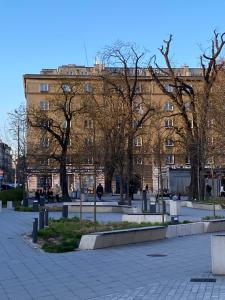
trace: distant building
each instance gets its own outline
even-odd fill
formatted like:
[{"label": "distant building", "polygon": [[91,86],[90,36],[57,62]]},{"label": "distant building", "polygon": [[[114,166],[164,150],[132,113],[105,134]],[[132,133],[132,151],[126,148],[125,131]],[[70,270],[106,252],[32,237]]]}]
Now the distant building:
[{"label": "distant building", "polygon": [[0,142],[0,184],[1,184],[3,180],[7,182],[10,181],[10,177],[12,172],[12,162],[11,147],[1,141]]},{"label": "distant building", "polygon": [[[153,131],[152,126],[149,121],[138,129],[138,133],[133,142],[134,167],[134,171],[137,176],[139,188],[148,184],[151,189],[155,191],[159,188],[158,177],[156,170],[161,163],[163,167],[172,168],[190,168],[189,158],[179,144],[175,142],[177,137],[174,128],[181,122],[176,108],[169,98],[163,94],[152,78],[147,69],[140,69],[138,74],[137,101],[133,103],[133,115],[141,116],[145,106],[151,103],[160,107],[162,112],[164,112],[164,118],[159,119],[155,122],[157,125]],[[24,75],[24,88],[27,105],[28,113],[34,108],[39,109],[41,114],[50,116],[54,114],[54,101],[57,101],[57,95],[62,95],[62,91],[59,93],[59,85],[62,81],[62,79],[66,82],[63,86],[63,93],[69,93],[70,89],[69,85],[70,81],[75,80],[82,86],[82,90],[75,105],[88,100],[88,94],[92,95],[97,88],[96,87],[103,86],[102,81],[101,74],[109,72],[113,73],[113,69],[105,67],[100,64],[96,64],[92,67],[72,65],[65,65],[55,69],[44,69],[38,74],[28,74]],[[44,155],[51,146],[51,141],[48,135],[43,135],[41,130],[30,128],[28,123],[27,140],[27,154],[34,157],[28,161],[29,180],[28,187],[31,191],[46,186],[52,187],[59,183],[59,175],[58,166],[53,164],[51,159]],[[93,120],[87,118],[83,120],[73,120],[71,127],[75,132],[82,131],[86,134],[86,151],[91,147],[93,138]],[[180,68],[175,69],[176,74],[185,78],[190,85],[194,84],[198,86],[202,78],[202,70],[198,68],[191,68],[185,66]],[[83,166],[83,178],[86,187],[92,187],[94,183],[93,174],[93,157],[87,157],[86,163]],[[79,166],[70,162],[68,158],[67,168],[68,180],[68,187],[79,185]],[[170,80],[162,73],[163,80],[166,87],[170,92],[173,88],[170,84]],[[162,149],[156,149],[158,130],[162,132],[161,143]],[[43,155],[32,148],[34,143],[43,149]],[[76,139],[76,134],[71,140],[72,146],[70,146],[71,155],[73,155],[73,144]],[[117,192],[119,189],[119,181],[117,176],[114,181]],[[134,75],[133,69],[129,69],[129,74],[131,82]],[[185,109],[188,110],[189,103],[185,103],[186,105]],[[59,114],[59,121],[63,117]],[[104,177],[98,180],[104,181]],[[96,98],[100,97],[97,93]],[[36,161],[33,160],[36,155]],[[160,156],[160,162],[157,156]]]}]

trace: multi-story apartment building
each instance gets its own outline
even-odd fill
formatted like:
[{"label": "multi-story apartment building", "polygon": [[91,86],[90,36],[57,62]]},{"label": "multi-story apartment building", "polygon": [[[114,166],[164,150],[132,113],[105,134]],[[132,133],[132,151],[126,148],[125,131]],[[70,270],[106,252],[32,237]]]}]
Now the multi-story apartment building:
[{"label": "multi-story apartment building", "polygon": [[11,148],[6,144],[1,141],[0,142],[0,185],[3,180],[3,178],[6,182],[11,179],[10,178],[12,169],[12,161]]},{"label": "multi-story apartment building", "polygon": [[[134,113],[141,116],[147,105],[154,107],[159,113],[158,115],[148,119],[138,129],[133,141],[134,171],[139,181],[140,188],[147,184],[155,189],[158,181],[158,169],[159,163],[162,167],[173,168],[184,168],[189,166],[189,161],[185,151],[177,141],[174,129],[180,121],[179,117],[176,113],[176,108],[166,95],[164,95],[152,79],[147,69],[139,69],[138,78],[138,83],[136,89],[137,97],[133,104]],[[68,84],[71,81],[75,81],[79,90],[76,100],[76,105],[83,103],[87,100],[90,94],[95,96],[95,101],[101,98],[101,93],[99,89],[103,90],[102,73],[111,72],[113,68],[104,68],[101,64],[97,64],[92,67],[69,65],[62,66],[57,69],[44,69],[38,74],[28,74],[24,75],[24,89],[27,102],[28,114],[35,108],[45,115],[46,113],[55,117],[56,113],[53,108],[53,103],[63,95],[71,90]],[[49,161],[47,156],[40,156],[33,146],[35,144],[41,144],[45,152],[50,147],[51,141],[48,136],[41,136],[41,131],[30,126],[28,128],[28,147],[27,145],[28,156],[32,154],[33,158],[29,160],[28,170],[29,178],[29,190],[43,187],[45,185],[53,186],[59,183],[59,177],[57,165]],[[86,158],[86,163],[82,162],[82,168],[73,159],[67,162],[68,186],[79,186],[79,173],[83,171],[83,179],[86,187],[92,187],[94,183],[93,178],[93,157],[90,156]],[[73,119],[70,125],[74,130],[70,140],[72,145],[77,138],[77,133],[81,134],[85,132],[86,146],[85,152],[88,152],[88,147],[93,143],[93,136],[87,134],[88,132],[93,134],[93,120],[86,114],[83,118],[77,117]],[[176,69],[176,74],[185,78],[190,84],[198,84],[201,77],[201,70],[197,68],[184,67]],[[168,90],[172,88],[168,79],[162,75],[165,85]],[[98,181],[104,181],[104,172],[98,172]],[[57,117],[62,125],[64,121],[60,114]],[[73,155],[74,147],[70,147],[71,155]],[[130,69],[130,77],[132,81],[132,69]],[[166,176],[164,186],[168,186]],[[134,119],[134,127],[138,119]],[[188,102],[185,109],[188,110]],[[34,160],[35,154],[38,159]],[[58,90],[61,85],[61,92]]]}]

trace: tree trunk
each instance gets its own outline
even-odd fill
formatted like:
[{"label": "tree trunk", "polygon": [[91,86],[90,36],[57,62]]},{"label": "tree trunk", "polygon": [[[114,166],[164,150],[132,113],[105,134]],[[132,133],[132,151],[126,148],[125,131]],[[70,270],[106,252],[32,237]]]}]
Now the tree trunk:
[{"label": "tree trunk", "polygon": [[191,178],[189,194],[190,195],[192,199],[198,199],[199,195],[199,172],[198,161],[197,159],[193,157],[190,162],[191,164]]},{"label": "tree trunk", "polygon": [[109,167],[106,167],[105,174],[105,192],[108,193],[112,193],[112,181],[115,169],[115,168],[111,166],[107,166]]},{"label": "tree trunk", "polygon": [[126,176],[127,180],[126,184],[127,188],[126,193],[126,198],[128,201],[128,205],[132,206],[133,190],[133,136],[129,136],[128,139],[127,157],[127,172]]},{"label": "tree trunk", "polygon": [[68,191],[68,185],[67,176],[66,163],[65,159],[61,159],[63,160],[60,163],[60,183],[62,191],[62,195],[63,201],[68,202],[66,201],[70,201],[70,199]]}]

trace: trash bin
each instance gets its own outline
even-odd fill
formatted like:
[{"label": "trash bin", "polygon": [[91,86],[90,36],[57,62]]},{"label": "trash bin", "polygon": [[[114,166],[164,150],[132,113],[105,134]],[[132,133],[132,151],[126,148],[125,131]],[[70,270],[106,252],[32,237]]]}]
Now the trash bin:
[{"label": "trash bin", "polygon": [[156,204],[154,203],[150,203],[150,213],[156,213]]},{"label": "trash bin", "polygon": [[174,223],[174,225],[179,223],[179,219],[178,216],[171,216],[171,221],[173,225]]},{"label": "trash bin", "polygon": [[33,211],[36,212],[39,210],[39,205],[37,200],[34,200],[33,203]]}]

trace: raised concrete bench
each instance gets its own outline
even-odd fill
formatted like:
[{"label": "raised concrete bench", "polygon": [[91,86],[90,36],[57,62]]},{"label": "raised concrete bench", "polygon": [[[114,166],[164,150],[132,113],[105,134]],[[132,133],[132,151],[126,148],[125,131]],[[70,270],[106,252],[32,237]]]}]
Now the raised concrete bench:
[{"label": "raised concrete bench", "polygon": [[[189,201],[186,201],[186,207],[191,208],[200,209],[207,210],[211,210],[211,212],[214,208],[213,209],[213,204],[197,203]],[[222,209],[221,205],[217,204],[215,206],[215,210],[222,210]]]},{"label": "raised concrete bench", "polygon": [[225,231],[225,219],[214,219],[210,220],[204,221],[204,232],[208,233],[212,232]]},{"label": "raised concrete bench", "polygon": [[164,239],[166,235],[166,227],[162,226],[153,226],[151,227],[147,227],[127,229],[119,230],[109,231],[94,233],[86,235],[83,235],[80,242],[79,249],[88,250],[103,248],[121,245],[131,244],[135,243],[146,242],[156,240]]},{"label": "raised concrete bench", "polygon": [[190,235],[200,234],[204,233],[204,222],[197,222],[195,223],[180,224],[174,225],[169,225],[167,228],[166,234],[166,238],[170,238],[179,237]]},{"label": "raised concrete bench", "polygon": [[[102,202],[96,202],[96,211],[99,213],[136,213],[141,212],[141,209],[139,208],[128,206],[112,205],[111,202],[106,203]],[[71,212],[79,212],[80,210],[80,203],[74,202],[64,202],[63,205],[68,205],[68,211]],[[82,202],[82,211],[85,212],[93,212],[94,210],[94,202],[89,202],[91,203],[87,203],[86,202],[84,206]]]},{"label": "raised concrete bench", "polygon": [[[153,214],[145,213],[140,213],[136,214],[126,214],[122,216],[122,221],[132,222],[139,223],[139,224],[143,222],[150,222],[154,223],[157,222],[162,223],[163,221],[163,216],[162,214],[152,213]],[[164,222],[170,221],[170,217],[166,214],[164,214]]]}]

